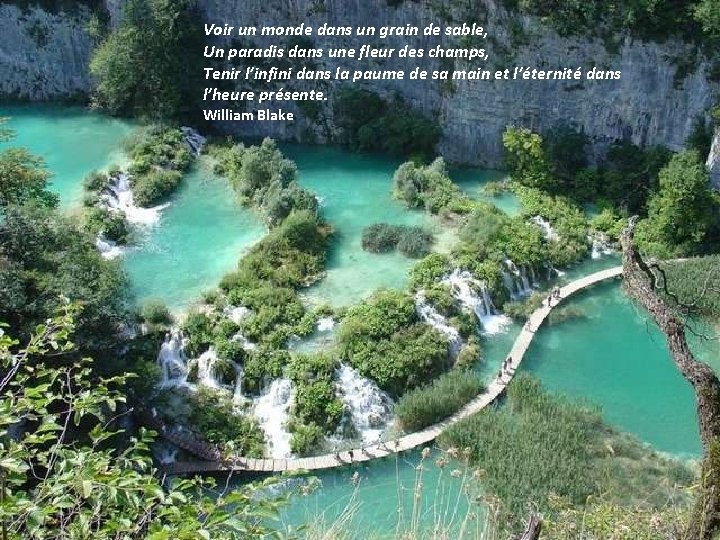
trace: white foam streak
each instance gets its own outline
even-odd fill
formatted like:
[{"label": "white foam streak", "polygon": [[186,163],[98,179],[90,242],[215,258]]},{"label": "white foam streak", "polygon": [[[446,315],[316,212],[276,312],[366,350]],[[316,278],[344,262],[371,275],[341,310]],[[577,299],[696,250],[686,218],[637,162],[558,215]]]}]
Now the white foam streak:
[{"label": "white foam streak", "polygon": [[290,444],[290,435],[285,426],[289,417],[289,411],[294,395],[294,391],[291,381],[285,377],[273,381],[262,395],[254,400],[254,413],[257,418],[264,433],[270,453],[270,457],[277,459],[289,457],[291,453]]}]

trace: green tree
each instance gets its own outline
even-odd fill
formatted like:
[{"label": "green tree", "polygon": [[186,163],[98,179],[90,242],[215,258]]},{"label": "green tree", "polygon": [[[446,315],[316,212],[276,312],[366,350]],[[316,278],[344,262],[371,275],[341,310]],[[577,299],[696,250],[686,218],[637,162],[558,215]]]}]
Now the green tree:
[{"label": "green tree", "polygon": [[118,263],[104,260],[95,248],[93,238],[71,218],[60,215],[56,210],[29,205],[7,207],[4,217],[0,222],[0,319],[9,323],[25,341],[36,326],[54,314],[63,301],[63,297],[82,302],[85,310],[77,318],[77,334],[81,344],[80,353],[95,356],[102,360],[101,367],[114,370],[118,355],[109,353],[118,347],[121,326],[128,320],[127,303],[128,281]]},{"label": "green tree", "polygon": [[720,38],[720,4],[715,0],[701,0],[694,8],[693,13],[696,19],[701,25],[706,34],[714,38]]},{"label": "green tree", "polygon": [[638,241],[642,249],[661,257],[669,257],[696,254],[701,251],[709,231],[717,219],[718,207],[710,188],[709,176],[697,151],[690,150],[676,154],[665,168],[659,172],[659,190],[650,198],[649,205],[648,218],[642,221],[638,230]]},{"label": "green tree", "polygon": [[167,119],[196,116],[199,109],[196,105],[199,98],[203,64],[202,49],[204,41],[200,16],[192,0],[130,0],[126,5],[122,22],[95,51],[89,68],[96,81],[95,101],[112,114]]},{"label": "green tree", "polygon": [[[121,415],[120,408],[126,398],[117,390],[129,380],[124,376],[90,381],[88,362],[83,360],[64,367],[50,367],[49,357],[71,353],[74,309],[66,308],[65,313],[37,327],[27,343],[21,347],[0,329],[0,365],[4,375],[0,385],[0,520],[3,538],[31,538],[39,540],[60,538],[95,539],[184,539],[197,538],[258,539],[267,537],[266,522],[277,513],[279,501],[258,496],[258,485],[211,497],[214,481],[198,479],[174,481],[169,487],[164,486],[152,465],[149,449],[151,434],[142,430],[124,446],[118,441],[122,432],[115,428],[114,419]],[[86,439],[76,441],[71,434],[81,425],[91,427]]]},{"label": "green tree", "polygon": [[0,153],[0,211],[9,205],[22,204],[32,201],[42,206],[51,207],[57,206],[58,200],[57,196],[46,190],[50,174],[45,168],[43,160],[30,154],[27,150],[18,148],[10,148]]},{"label": "green tree", "polygon": [[512,172],[513,179],[526,186],[552,192],[557,188],[558,182],[553,173],[551,163],[544,149],[542,137],[526,128],[508,127],[503,135],[503,142],[506,152],[506,162]]}]

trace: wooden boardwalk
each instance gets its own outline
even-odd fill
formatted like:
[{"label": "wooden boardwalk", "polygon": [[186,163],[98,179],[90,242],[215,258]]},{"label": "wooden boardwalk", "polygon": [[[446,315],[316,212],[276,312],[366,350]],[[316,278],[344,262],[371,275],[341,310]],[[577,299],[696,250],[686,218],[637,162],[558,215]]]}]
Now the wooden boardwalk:
[{"label": "wooden boardwalk", "polygon": [[[560,300],[554,300],[549,306],[546,302],[532,314],[516,339],[508,356],[510,360],[508,369],[494,378],[485,391],[455,414],[444,421],[417,432],[402,436],[392,441],[378,443],[352,450],[312,457],[279,459],[236,458],[231,460],[222,460],[187,462],[178,462],[165,466],[164,470],[169,474],[209,473],[227,471],[281,472],[285,471],[314,470],[328,469],[354,463],[359,463],[420,447],[433,441],[449,426],[480,411],[495,401],[502,393],[510,382],[521,363],[532,341],[535,332]],[[579,291],[602,281],[617,277],[622,274],[622,267],[613,267],[584,277],[571,282],[560,289],[560,299],[566,298]],[[192,448],[186,448],[185,441],[178,440],[179,446],[193,452]],[[161,433],[172,442],[176,442],[170,433]]]}]

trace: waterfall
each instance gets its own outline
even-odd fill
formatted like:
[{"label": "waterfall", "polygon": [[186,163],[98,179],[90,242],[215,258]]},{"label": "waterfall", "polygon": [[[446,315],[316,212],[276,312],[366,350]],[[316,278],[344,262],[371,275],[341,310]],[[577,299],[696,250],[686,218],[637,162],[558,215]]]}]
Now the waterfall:
[{"label": "waterfall", "polygon": [[217,355],[212,346],[208,350],[203,353],[197,358],[198,374],[198,385],[202,385],[216,389],[221,386],[221,382],[216,370],[216,367],[218,359]]},{"label": "waterfall", "polygon": [[539,227],[542,231],[544,238],[549,241],[552,240],[558,240],[558,236],[549,222],[539,215],[531,217],[529,221],[533,223]]},{"label": "waterfall", "polygon": [[501,268],[501,272],[503,283],[509,294],[512,299],[515,300],[531,295],[533,291],[531,282],[528,276],[528,269],[524,266],[518,267],[511,259],[507,258],[503,260],[503,268]]},{"label": "waterfall", "polygon": [[142,208],[135,205],[129,175],[121,172],[111,178],[107,188],[101,196],[101,204],[110,210],[119,211],[123,212],[128,222],[140,225],[151,225],[157,222],[160,216],[160,211],[167,207],[170,203],[167,203],[150,208]]},{"label": "waterfall", "polygon": [[291,381],[285,377],[273,381],[260,397],[254,399],[254,413],[257,418],[264,433],[270,450],[270,457],[278,459],[288,457],[290,453],[290,435],[284,425],[289,417],[289,409],[291,405],[294,393]]},{"label": "waterfall", "polygon": [[341,395],[342,400],[348,409],[354,426],[362,438],[363,443],[368,444],[377,442],[391,417],[390,405],[391,401],[388,395],[381,391],[374,382],[362,376],[356,370],[342,363],[336,371],[336,387]]},{"label": "waterfall", "polygon": [[475,313],[482,323],[482,329],[484,334],[494,334],[503,332],[510,322],[509,317],[496,313],[489,291],[485,282],[475,279],[469,271],[462,271],[456,268],[451,274],[441,281],[450,285],[453,296],[467,309]]},{"label": "waterfall", "polygon": [[224,313],[236,324],[240,324],[240,322],[253,312],[249,308],[242,306],[229,306],[224,309]]},{"label": "waterfall", "polygon": [[424,291],[418,291],[415,297],[416,310],[420,318],[425,322],[446,336],[449,342],[451,359],[455,359],[459,353],[463,343],[463,341],[459,333],[454,327],[450,325],[446,317],[442,315],[431,305],[426,302]]},{"label": "waterfall", "polygon": [[124,253],[124,249],[113,241],[109,240],[103,238],[99,233],[95,241],[95,245],[98,250],[103,258],[107,260],[111,260],[116,258],[120,256]]},{"label": "waterfall", "polygon": [[236,405],[240,405],[245,403],[246,399],[243,393],[243,387],[244,371],[243,367],[238,364],[233,363],[236,373],[235,387],[233,393],[233,403]]},{"label": "waterfall", "polygon": [[325,316],[327,317],[322,317],[318,319],[317,326],[317,332],[328,332],[334,329],[335,324],[335,320],[331,317]]},{"label": "waterfall", "polygon": [[186,385],[187,376],[187,366],[183,352],[183,339],[179,331],[174,331],[171,333],[166,334],[165,340],[161,347],[158,355],[157,362],[162,372],[162,379],[159,385],[162,388],[167,388]]},{"label": "waterfall", "polygon": [[250,342],[240,331],[232,336],[231,340],[234,341],[240,342],[244,350],[251,351],[257,348],[257,344]]},{"label": "waterfall", "polygon": [[587,237],[591,242],[592,246],[591,255],[592,259],[598,259],[605,255],[609,255],[613,253],[610,240],[604,232],[595,232]]},{"label": "waterfall", "polygon": [[194,129],[189,127],[184,126],[180,128],[184,136],[186,144],[192,153],[196,156],[200,155],[204,146],[206,142],[206,138],[201,135]]}]

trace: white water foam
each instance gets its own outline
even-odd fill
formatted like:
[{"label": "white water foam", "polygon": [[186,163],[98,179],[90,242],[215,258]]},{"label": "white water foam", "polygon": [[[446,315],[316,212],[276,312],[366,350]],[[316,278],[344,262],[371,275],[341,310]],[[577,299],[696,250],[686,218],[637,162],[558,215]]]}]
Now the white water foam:
[{"label": "white water foam", "polygon": [[482,333],[490,335],[504,332],[512,320],[505,315],[497,313],[486,285],[483,281],[475,279],[469,271],[463,271],[456,269],[441,282],[450,284],[452,295],[463,304],[463,306],[475,313],[482,323]]},{"label": "white water foam", "polygon": [[375,443],[379,440],[391,417],[391,400],[389,396],[380,390],[378,386],[371,380],[360,375],[356,370],[342,363],[336,371],[336,386],[343,402],[349,411],[354,426],[365,444]]},{"label": "white water foam", "polygon": [[291,381],[285,377],[273,381],[260,397],[255,399],[253,410],[265,435],[271,458],[279,459],[289,457],[291,453],[290,444],[290,435],[285,426],[289,416],[289,411],[294,395],[294,391]]}]

